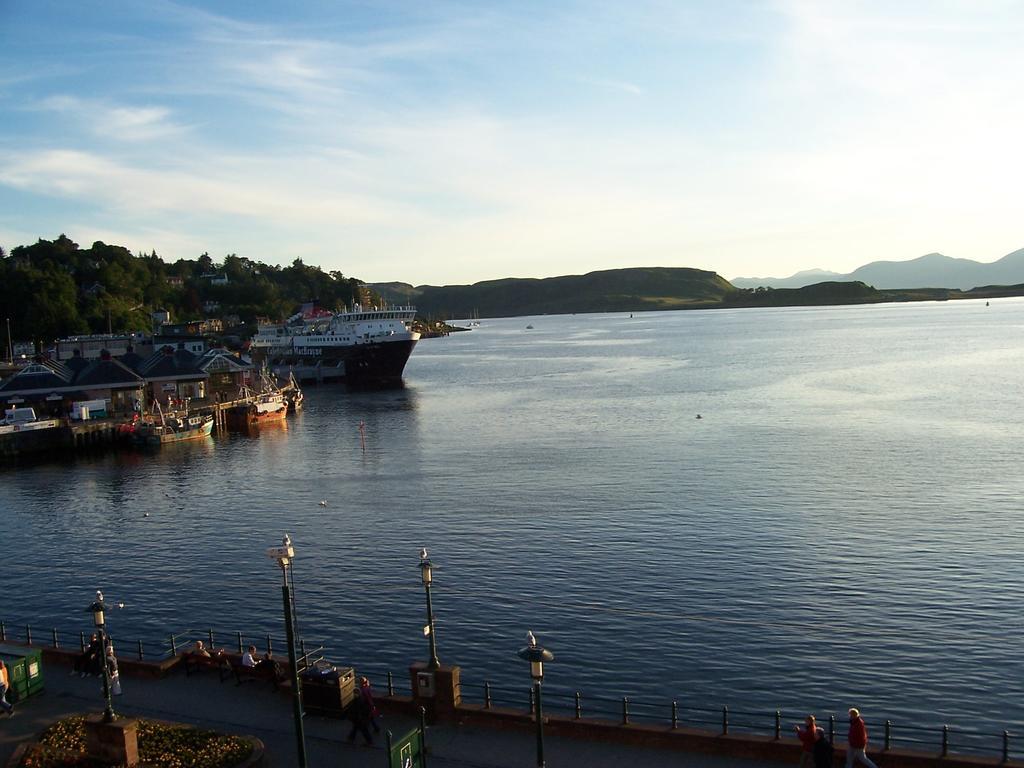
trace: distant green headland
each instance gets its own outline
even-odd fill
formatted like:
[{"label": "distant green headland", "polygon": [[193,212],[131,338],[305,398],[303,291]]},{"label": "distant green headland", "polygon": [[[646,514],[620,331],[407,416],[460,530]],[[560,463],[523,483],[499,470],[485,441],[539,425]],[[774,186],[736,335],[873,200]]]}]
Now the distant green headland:
[{"label": "distant green headland", "polygon": [[737,288],[714,272],[687,268],[628,268],[593,272],[580,276],[567,276],[542,279],[505,279],[458,286],[413,286],[402,283],[377,283],[370,286],[388,301],[416,304],[421,313],[436,317],[453,318],[517,316],[521,315],[749,307],[818,306],[891,302],[926,301],[1024,295],[1024,285],[980,287],[965,291],[941,288],[917,288],[894,290],[878,290],[860,281],[842,282],[830,281],[793,289]]},{"label": "distant green headland", "polygon": [[830,281],[799,288],[738,288],[715,272],[691,268],[624,268],[540,279],[507,278],[468,285],[417,286],[401,283],[370,284],[337,271],[326,272],[297,259],[284,268],[229,254],[218,262],[205,253],[193,260],[164,261],[155,253],[134,255],[124,247],[97,242],[85,249],[64,236],[0,252],[0,282],[4,286],[6,311],[15,338],[43,341],[74,334],[152,330],[160,321],[183,322],[217,317],[224,334],[244,339],[254,331],[257,318],[282,319],[303,303],[314,302],[333,311],[359,304],[416,304],[422,323],[456,318],[497,317],[550,314],[780,306],[839,305],[902,301],[926,301],[1024,295],[1024,285],[986,286],[965,290],[934,288],[879,290],[860,281]]}]

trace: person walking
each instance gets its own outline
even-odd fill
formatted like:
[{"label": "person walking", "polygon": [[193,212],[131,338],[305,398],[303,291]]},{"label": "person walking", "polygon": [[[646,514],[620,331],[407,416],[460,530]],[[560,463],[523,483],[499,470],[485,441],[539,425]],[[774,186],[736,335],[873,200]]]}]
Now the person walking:
[{"label": "person walking", "polygon": [[347,738],[348,743],[354,743],[357,731],[362,734],[367,746],[373,745],[373,738],[369,730],[368,725],[372,718],[372,702],[362,692],[362,687],[349,707],[349,716],[352,722],[352,726]]},{"label": "person walking", "polygon": [[359,681],[360,685],[359,695],[363,697],[366,701],[366,708],[369,714],[369,724],[372,726],[374,733],[380,734],[380,727],[377,720],[379,713],[373,698],[371,686],[367,677],[360,677]]},{"label": "person walking", "polygon": [[827,737],[823,729],[817,728],[817,738],[814,744],[812,752],[813,756],[814,768],[833,768],[834,749],[832,744]]},{"label": "person walking", "polygon": [[849,720],[848,745],[845,764],[847,768],[852,768],[855,760],[871,768],[877,768],[876,764],[866,756],[866,749],[868,742],[868,733],[864,722],[860,715],[859,710],[855,708],[849,708]]},{"label": "person walking", "polygon": [[6,696],[9,685],[9,677],[6,665],[0,659],[0,706],[5,712],[8,717],[14,716],[14,706],[6,700]]},{"label": "person walking", "polygon": [[813,764],[813,751],[820,729],[816,724],[816,719],[814,715],[808,715],[805,720],[805,726],[803,729],[799,726],[793,726],[802,745],[802,749],[798,768],[810,768]]}]

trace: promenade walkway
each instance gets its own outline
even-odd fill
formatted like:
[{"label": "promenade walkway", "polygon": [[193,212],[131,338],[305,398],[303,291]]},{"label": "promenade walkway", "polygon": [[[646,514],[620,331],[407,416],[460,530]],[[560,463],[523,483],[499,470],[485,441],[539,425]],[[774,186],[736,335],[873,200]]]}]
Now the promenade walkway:
[{"label": "promenade walkway", "polygon": [[[124,695],[114,698],[114,710],[121,715],[178,721],[225,732],[254,735],[266,744],[270,766],[281,767],[296,765],[291,699],[252,681],[237,687],[232,680],[220,684],[213,673],[186,678],[180,671],[164,680],[123,678]],[[535,765],[535,735],[532,731],[498,730],[448,725],[427,728],[431,768],[528,768]],[[34,737],[49,723],[64,716],[102,710],[101,684],[98,679],[68,676],[68,668],[49,662],[44,668],[45,694],[20,703],[14,718],[0,717],[0,765],[4,764],[19,743]],[[550,768],[654,766],[686,766],[690,768],[782,768],[785,764],[721,758],[552,737],[545,738],[545,760]],[[362,766],[382,768],[385,764],[383,731],[372,747],[347,744],[349,722],[308,716],[305,721],[308,762],[311,768]],[[411,718],[387,716],[380,724],[398,736],[417,724]]]}]

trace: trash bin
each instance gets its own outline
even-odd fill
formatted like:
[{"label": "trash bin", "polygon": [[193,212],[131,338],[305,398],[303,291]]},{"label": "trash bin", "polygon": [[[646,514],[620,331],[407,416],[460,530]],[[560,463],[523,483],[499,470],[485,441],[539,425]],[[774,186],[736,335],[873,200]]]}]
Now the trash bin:
[{"label": "trash bin", "polygon": [[41,693],[44,689],[41,660],[41,650],[16,645],[2,644],[0,648],[0,656],[8,670],[9,683],[8,700],[13,703]]},{"label": "trash bin", "polygon": [[302,687],[304,711],[309,714],[338,718],[344,717],[347,708],[355,697],[355,681],[353,669],[321,665],[307,670],[302,675]]}]

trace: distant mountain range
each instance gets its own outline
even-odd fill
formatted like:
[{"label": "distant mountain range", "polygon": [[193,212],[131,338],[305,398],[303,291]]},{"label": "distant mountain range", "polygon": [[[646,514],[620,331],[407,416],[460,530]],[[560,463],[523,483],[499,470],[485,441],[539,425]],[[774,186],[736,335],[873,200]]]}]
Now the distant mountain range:
[{"label": "distant mountain range", "polygon": [[416,286],[399,282],[369,284],[387,303],[416,305],[421,316],[436,319],[506,317],[530,315],[763,306],[797,306],[956,299],[1024,295],[1024,248],[990,264],[932,254],[905,262],[872,262],[847,275],[819,270],[804,271],[787,278],[738,278],[731,283],[714,272],[689,268],[627,268],[540,279],[511,278],[481,282],[470,285]]},{"label": "distant mountain range", "polygon": [[907,261],[878,261],[869,263],[848,274],[844,274],[815,269],[802,271],[785,278],[735,278],[730,282],[738,288],[768,287],[773,288],[798,288],[825,281],[859,281],[881,290],[917,288],[939,288],[968,290],[975,287],[995,285],[1012,285],[1024,283],[1024,248],[1011,253],[992,263],[983,263],[967,259],[957,259],[934,253]]}]

